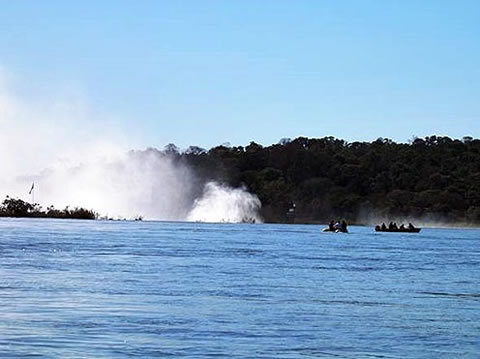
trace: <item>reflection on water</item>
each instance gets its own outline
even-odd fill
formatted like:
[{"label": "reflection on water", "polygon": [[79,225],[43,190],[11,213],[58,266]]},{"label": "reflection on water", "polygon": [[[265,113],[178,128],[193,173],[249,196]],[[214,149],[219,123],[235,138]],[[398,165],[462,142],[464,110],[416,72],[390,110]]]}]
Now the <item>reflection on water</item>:
[{"label": "reflection on water", "polygon": [[479,230],[425,229],[419,234],[376,233],[368,227],[351,227],[351,234],[321,233],[321,226],[199,224],[191,223],[71,221],[2,219],[0,223],[0,357],[116,358],[131,357],[219,357],[294,358],[317,357],[364,358],[478,358],[480,325],[480,247]]}]

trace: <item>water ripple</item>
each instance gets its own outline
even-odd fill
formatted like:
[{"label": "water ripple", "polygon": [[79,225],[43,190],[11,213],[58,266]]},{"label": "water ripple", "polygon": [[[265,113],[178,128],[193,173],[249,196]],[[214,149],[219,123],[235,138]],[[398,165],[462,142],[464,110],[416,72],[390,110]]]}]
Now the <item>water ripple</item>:
[{"label": "water ripple", "polygon": [[120,358],[139,357],[317,358],[476,358],[480,356],[478,341],[480,317],[478,283],[480,276],[479,230],[427,229],[414,236],[376,234],[371,228],[353,227],[348,235],[322,235],[320,226],[198,224],[194,223],[34,220],[0,219],[0,358]]}]

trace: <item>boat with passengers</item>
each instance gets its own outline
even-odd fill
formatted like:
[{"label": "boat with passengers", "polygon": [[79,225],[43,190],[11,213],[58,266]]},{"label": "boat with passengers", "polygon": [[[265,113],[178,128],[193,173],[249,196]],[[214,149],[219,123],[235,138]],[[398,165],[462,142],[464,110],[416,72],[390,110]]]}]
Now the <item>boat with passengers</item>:
[{"label": "boat with passengers", "polygon": [[394,222],[390,222],[389,226],[387,227],[384,222],[380,225],[375,226],[375,231],[378,232],[390,232],[411,233],[419,233],[421,230],[421,228],[413,226],[413,225],[414,224],[410,223],[406,227],[403,223],[399,226]]}]

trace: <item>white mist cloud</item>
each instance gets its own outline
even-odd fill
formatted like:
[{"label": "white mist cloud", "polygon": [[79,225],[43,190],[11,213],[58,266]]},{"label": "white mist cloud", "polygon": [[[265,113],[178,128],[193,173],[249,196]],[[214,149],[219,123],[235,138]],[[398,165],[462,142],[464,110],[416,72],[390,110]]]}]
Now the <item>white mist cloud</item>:
[{"label": "white mist cloud", "polygon": [[[130,218],[140,216],[150,219],[220,222],[260,221],[258,211],[261,205],[257,197],[250,194],[243,189],[234,189],[213,183],[202,184],[187,166],[177,161],[172,157],[153,149],[142,151],[128,151],[135,143],[128,138],[132,136],[130,129],[118,127],[118,122],[94,113],[82,96],[43,96],[33,99],[20,96],[9,86],[8,76],[0,71],[0,201],[8,195],[30,201],[28,194],[31,184],[35,181],[35,201],[45,207],[52,205],[58,208],[78,206],[94,210],[105,216]],[[201,193],[204,185],[203,195],[195,200],[195,194]]]},{"label": "white mist cloud", "polygon": [[261,206],[261,202],[256,195],[252,195],[242,188],[233,189],[214,182],[210,182],[205,185],[203,195],[199,198],[195,200],[194,206],[187,218],[190,221],[213,222],[251,222],[256,223],[261,222],[258,212]]},{"label": "white mist cloud", "polygon": [[57,168],[43,173],[37,180],[38,186],[41,190],[42,197],[59,207],[70,205],[92,208],[101,214],[112,217],[125,217],[130,218],[140,216],[150,219],[175,220],[180,220],[185,218],[193,200],[193,173],[185,166],[174,162],[172,158],[163,154],[156,150],[151,149],[144,151],[131,151],[112,160],[99,159],[90,161],[74,167]]},{"label": "white mist cloud", "polygon": [[110,120],[104,119],[93,113],[82,96],[77,94],[60,96],[59,94],[51,95],[43,94],[37,98],[28,98],[20,96],[4,71],[0,71],[0,184],[5,187],[7,179],[17,181],[16,177],[35,174],[46,168],[51,168],[57,166],[74,165],[82,161],[103,156],[117,155],[129,147],[125,137],[111,125]]}]

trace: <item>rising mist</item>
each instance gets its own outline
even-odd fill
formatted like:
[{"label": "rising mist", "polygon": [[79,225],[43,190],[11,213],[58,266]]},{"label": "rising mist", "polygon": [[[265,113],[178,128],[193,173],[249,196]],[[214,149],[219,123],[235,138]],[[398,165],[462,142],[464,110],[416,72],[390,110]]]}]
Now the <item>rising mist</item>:
[{"label": "rising mist", "polygon": [[138,148],[138,133],[127,126],[117,125],[123,121],[113,121],[112,116],[94,113],[81,96],[58,96],[47,98],[25,99],[9,88],[6,74],[0,72],[0,199],[8,195],[29,201],[33,199],[28,193],[32,183],[35,182],[34,201],[45,207],[52,205],[58,208],[79,206],[96,211],[102,216],[117,218],[132,218],[141,216],[146,219],[164,220],[225,222],[260,221],[258,214],[260,203],[257,197],[240,188],[234,189],[215,182],[200,179],[187,164],[177,160],[173,155],[154,149],[128,151],[128,148]]},{"label": "rising mist", "polygon": [[99,159],[73,167],[61,168],[45,171],[37,177],[36,185],[44,201],[61,208],[67,205],[91,208],[108,217],[132,218],[140,216],[147,219],[182,221],[223,222],[261,221],[258,212],[261,205],[257,197],[240,188],[235,189],[213,182],[202,182],[186,164],[178,161],[172,156],[154,149],[148,149],[143,151],[131,151],[113,160],[105,160]]}]

